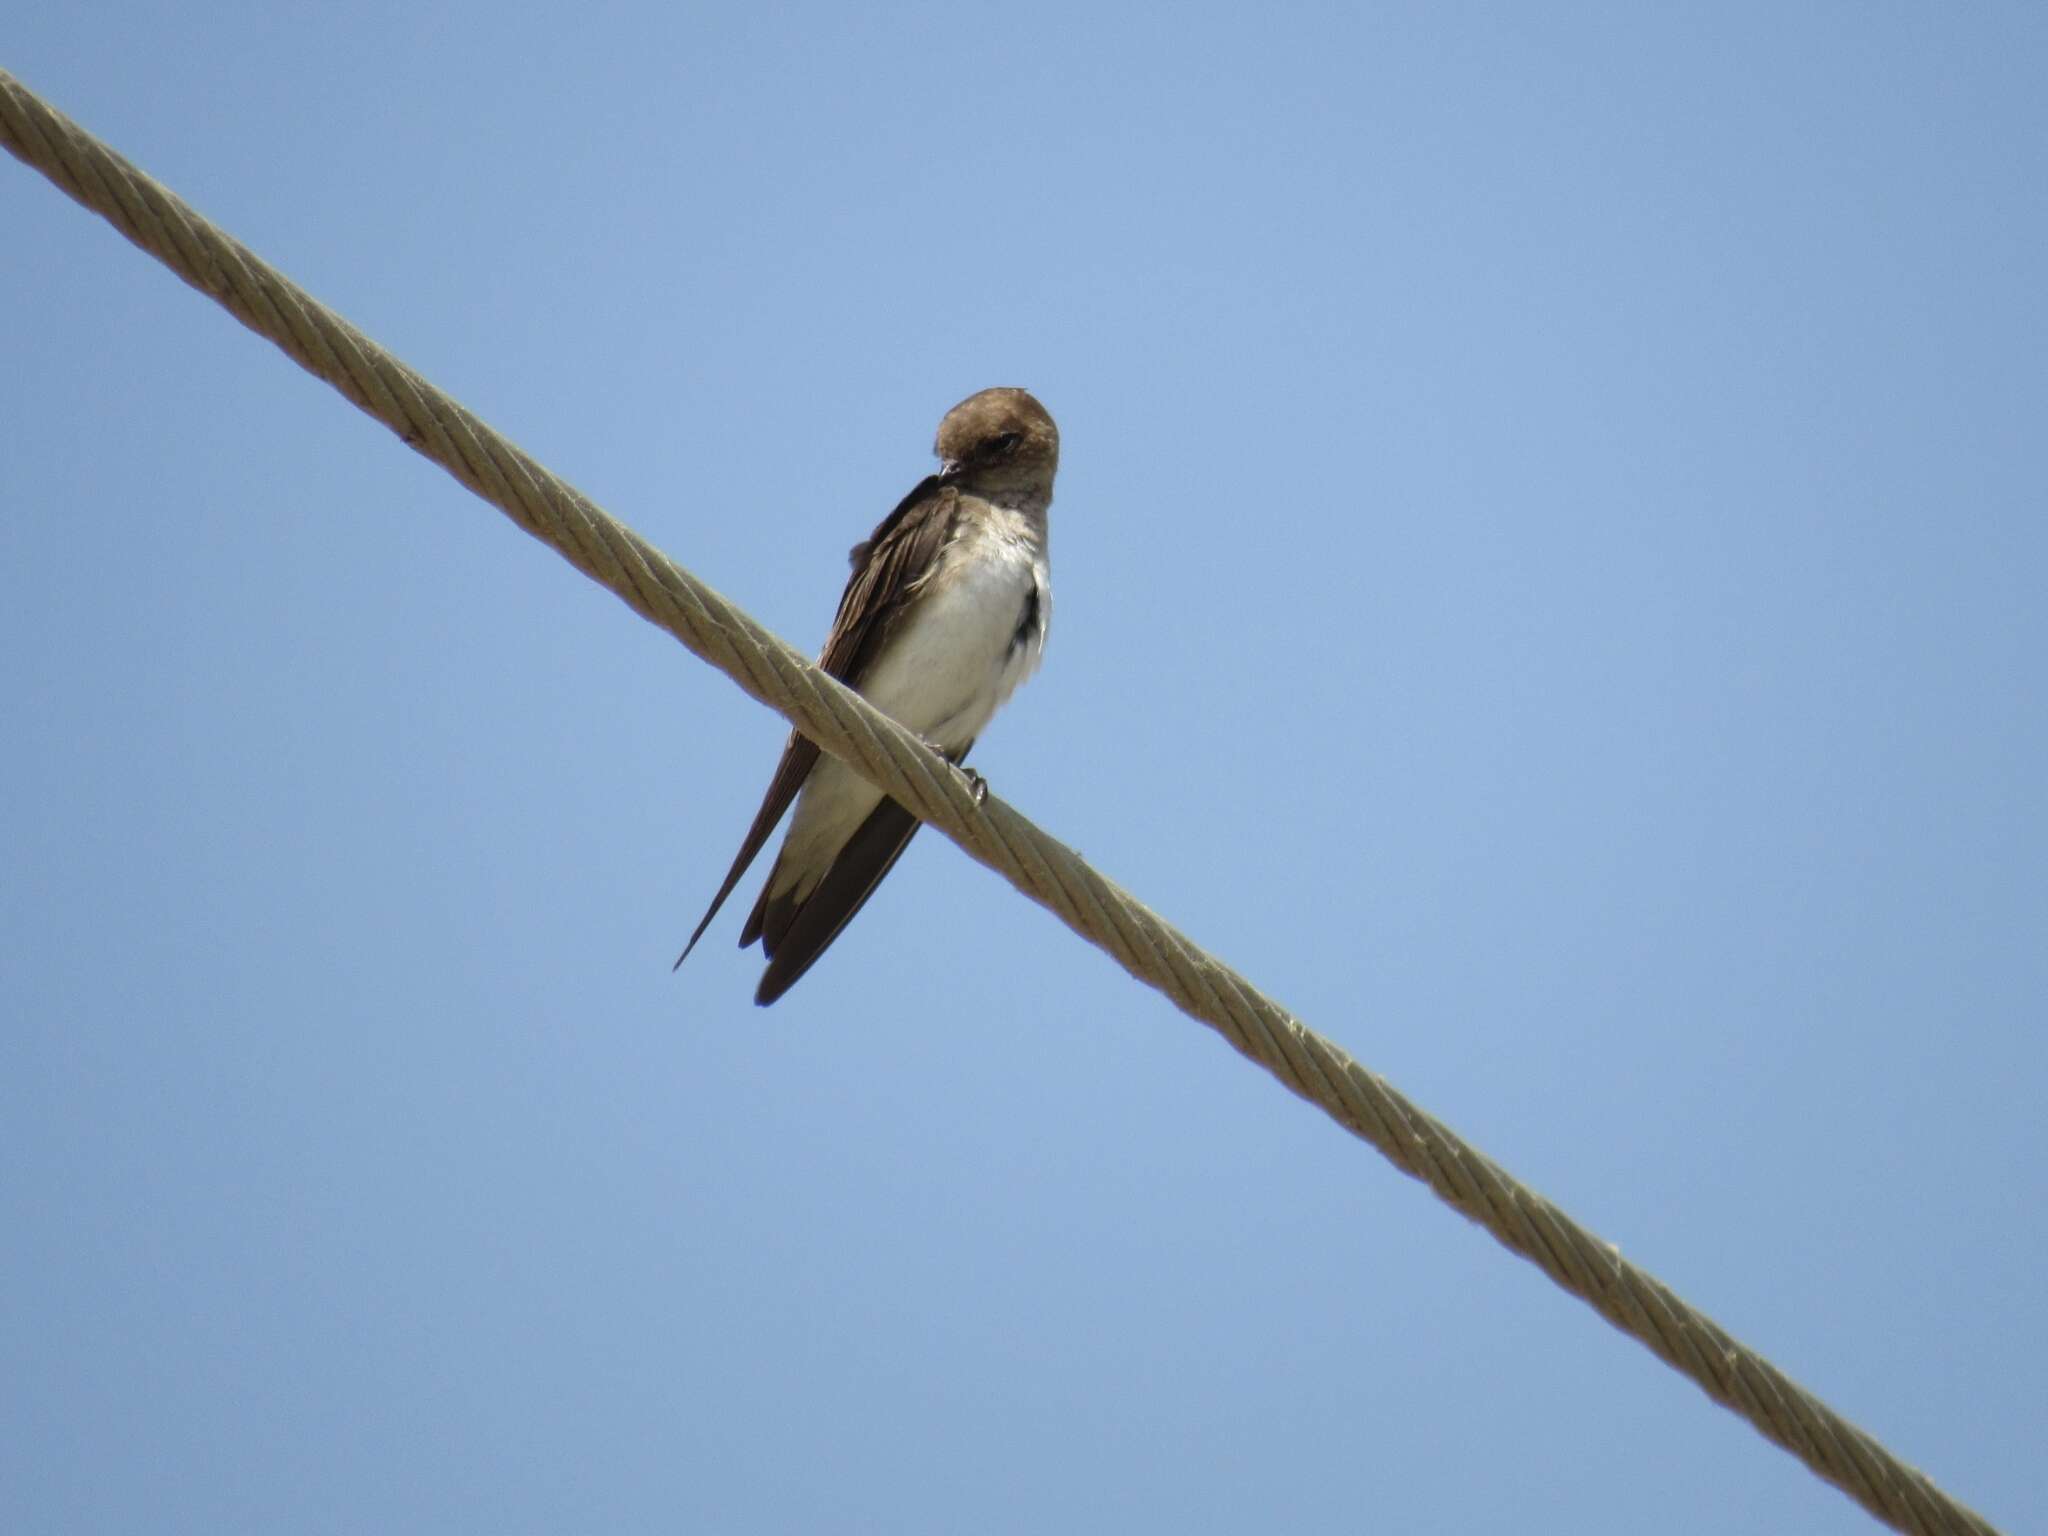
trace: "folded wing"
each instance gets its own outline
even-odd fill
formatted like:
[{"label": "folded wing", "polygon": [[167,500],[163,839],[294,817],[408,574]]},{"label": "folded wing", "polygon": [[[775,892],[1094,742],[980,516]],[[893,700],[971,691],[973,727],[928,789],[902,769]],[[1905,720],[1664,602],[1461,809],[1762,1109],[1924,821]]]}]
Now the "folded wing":
[{"label": "folded wing", "polygon": [[[858,691],[864,674],[889,637],[908,597],[931,569],[953,530],[959,494],[942,474],[922,480],[851,554],[852,570],[818,665]],[[765,889],[741,935],[741,948],[762,937],[771,964],[756,1000],[765,1004],[788,988],[833,940],[900,856],[918,824],[911,814],[886,798],[848,840],[826,874],[799,903],[790,895],[770,904]],[[686,959],[806,783],[820,756],[818,746],[793,731],[732,866],[675,964]],[[771,993],[779,956],[786,956],[787,975]]]}]

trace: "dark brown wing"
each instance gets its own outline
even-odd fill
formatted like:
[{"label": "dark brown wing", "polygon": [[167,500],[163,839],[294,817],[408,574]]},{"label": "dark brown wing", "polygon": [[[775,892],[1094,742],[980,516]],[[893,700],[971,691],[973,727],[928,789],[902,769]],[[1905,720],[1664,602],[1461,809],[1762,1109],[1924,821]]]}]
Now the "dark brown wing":
[{"label": "dark brown wing", "polygon": [[943,476],[928,476],[878,525],[869,539],[849,552],[853,568],[819,663],[824,670],[855,688],[899,616],[906,597],[932,567],[953,529],[960,493]]},{"label": "dark brown wing", "polygon": [[[895,864],[922,823],[895,800],[885,797],[847,842],[819,883],[799,905],[790,894],[770,903],[765,888],[749,920],[749,930],[760,934],[769,962],[758,987],[755,1001],[762,1007],[773,1003],[802,977],[864,905]],[[971,741],[949,760],[957,763],[965,759]]]},{"label": "dark brown wing", "polygon": [[821,749],[807,739],[792,731],[762,803],[725,878],[672,969],[678,969],[690,953],[783,816],[817,760]]},{"label": "dark brown wing", "polygon": [[[818,665],[829,674],[857,689],[867,666],[887,636],[909,591],[931,566],[951,532],[958,499],[958,490],[937,474],[920,482],[851,554],[853,567]],[[792,731],[755,818],[724,881],[675,964],[679,969],[780,821],[818,760],[819,747]],[[761,931],[751,917],[740,943],[743,948]]]}]

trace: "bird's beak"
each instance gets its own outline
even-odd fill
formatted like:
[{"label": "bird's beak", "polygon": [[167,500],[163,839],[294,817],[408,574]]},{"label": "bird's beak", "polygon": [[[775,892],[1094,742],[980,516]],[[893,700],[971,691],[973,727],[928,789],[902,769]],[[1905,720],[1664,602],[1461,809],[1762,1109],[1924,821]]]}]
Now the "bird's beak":
[{"label": "bird's beak", "polygon": [[945,460],[941,461],[938,477],[941,481],[951,481],[958,478],[962,468],[960,460]]}]

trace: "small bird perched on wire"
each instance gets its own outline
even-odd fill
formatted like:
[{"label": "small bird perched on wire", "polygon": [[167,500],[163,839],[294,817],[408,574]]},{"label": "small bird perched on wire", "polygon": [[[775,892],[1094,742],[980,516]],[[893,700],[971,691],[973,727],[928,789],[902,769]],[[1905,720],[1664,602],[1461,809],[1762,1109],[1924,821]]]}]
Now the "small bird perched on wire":
[{"label": "small bird perched on wire", "polygon": [[[852,571],[818,664],[958,765],[988,721],[1040,661],[1051,614],[1047,520],[1059,449],[1058,429],[1039,401],[1020,388],[991,388],[958,403],[942,418],[934,448],[942,467],[919,483],[851,554]],[[754,999],[764,1007],[782,996],[826,950],[891,869],[920,824],[914,815],[798,733],[792,732],[735,861],[675,965],[680,967],[795,799],[792,824],[739,939],[742,949],[759,939],[768,962]]]}]

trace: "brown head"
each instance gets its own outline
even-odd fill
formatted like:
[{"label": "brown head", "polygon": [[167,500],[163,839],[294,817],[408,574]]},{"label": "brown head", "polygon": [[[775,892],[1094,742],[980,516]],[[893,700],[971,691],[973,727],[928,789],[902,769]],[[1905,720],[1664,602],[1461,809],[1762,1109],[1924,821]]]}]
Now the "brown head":
[{"label": "brown head", "polygon": [[1001,387],[984,390],[955,405],[941,421],[934,447],[945,476],[967,490],[995,499],[1049,502],[1058,459],[1059,437],[1053,419],[1033,396],[1021,388]]}]

